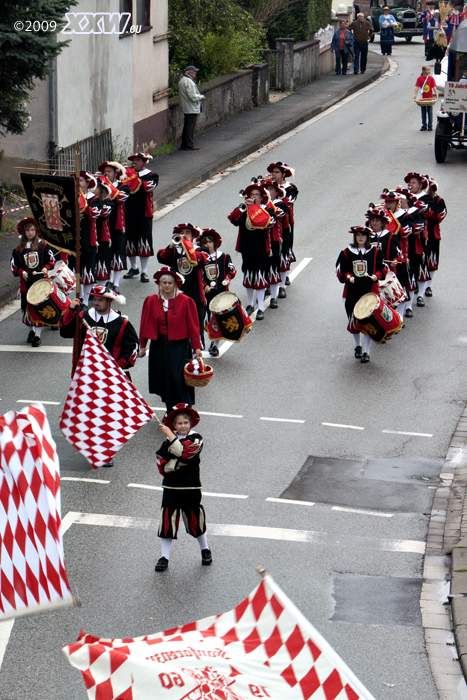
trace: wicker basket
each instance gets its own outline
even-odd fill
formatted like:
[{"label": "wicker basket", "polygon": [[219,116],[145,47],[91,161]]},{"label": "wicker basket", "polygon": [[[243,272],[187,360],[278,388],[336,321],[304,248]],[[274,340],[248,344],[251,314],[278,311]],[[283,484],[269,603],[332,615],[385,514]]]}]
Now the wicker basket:
[{"label": "wicker basket", "polygon": [[185,384],[191,387],[202,387],[207,386],[211,379],[213,375],[213,369],[210,365],[205,365],[201,357],[199,361],[201,366],[201,370],[199,374],[194,374],[189,368],[189,363],[185,366],[183,371]]},{"label": "wicker basket", "polygon": [[436,96],[432,98],[427,98],[423,99],[415,98],[415,102],[420,106],[424,106],[426,107],[435,105],[437,101],[437,100]]}]

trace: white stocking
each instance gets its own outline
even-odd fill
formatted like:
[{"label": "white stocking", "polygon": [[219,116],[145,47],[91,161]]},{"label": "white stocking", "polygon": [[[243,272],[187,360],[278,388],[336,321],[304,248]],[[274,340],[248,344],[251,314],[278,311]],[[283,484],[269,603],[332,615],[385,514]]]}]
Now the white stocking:
[{"label": "white stocking", "polygon": [[118,271],[113,271],[112,274],[112,281],[115,286],[119,287],[119,284],[121,275],[121,271],[120,270]]},{"label": "white stocking", "polygon": [[406,303],[406,310],[408,309],[412,310],[413,300],[413,296],[414,296],[413,292],[409,292],[409,299]]},{"label": "white stocking", "polygon": [[89,294],[92,288],[92,285],[82,285],[82,293],[83,303],[84,305],[88,305],[89,299]]},{"label": "white stocking", "polygon": [[161,538],[161,542],[162,556],[169,560],[170,556],[171,547],[173,540],[170,538]]},{"label": "white stocking", "polygon": [[363,352],[368,354],[369,355],[370,354],[370,350],[371,340],[370,336],[366,335],[364,335],[363,342]]},{"label": "white stocking", "polygon": [[208,545],[206,533],[203,534],[196,538],[199,544],[200,548],[200,550],[207,549],[209,548]]},{"label": "white stocking", "polygon": [[281,287],[285,287],[285,284],[288,273],[288,271],[285,271],[280,273],[281,279]]},{"label": "white stocking", "polygon": [[433,282],[434,276],[436,271],[431,271],[429,272],[431,279],[432,280],[427,283],[430,288],[431,288]]},{"label": "white stocking", "polygon": [[131,269],[137,269],[137,260],[136,256],[128,256],[129,262],[130,260]]},{"label": "white stocking", "polygon": [[246,288],[248,303],[248,305],[254,307],[254,294],[255,290],[251,288]]},{"label": "white stocking", "polygon": [[419,289],[418,290],[418,296],[423,297],[425,293],[426,285],[427,287],[427,282],[420,282],[419,280],[418,285]]},{"label": "white stocking", "polygon": [[42,327],[36,326],[34,326],[34,331],[36,336],[40,338],[41,337]]},{"label": "white stocking", "polygon": [[361,334],[359,333],[355,334],[352,334],[355,342],[355,347],[360,347],[361,345]]},{"label": "white stocking", "polygon": [[149,259],[148,257],[142,257],[144,258],[140,258],[141,269],[141,273],[146,273],[147,271],[147,270]]},{"label": "white stocking", "polygon": [[257,289],[256,292],[257,297],[258,301],[258,309],[264,311],[264,309],[265,289]]},{"label": "white stocking", "polygon": [[403,319],[404,317],[407,302],[401,302],[397,307],[397,311]]},{"label": "white stocking", "polygon": [[271,298],[276,299],[277,299],[278,290],[279,288],[279,284],[273,284],[275,285],[270,285],[271,297]]}]

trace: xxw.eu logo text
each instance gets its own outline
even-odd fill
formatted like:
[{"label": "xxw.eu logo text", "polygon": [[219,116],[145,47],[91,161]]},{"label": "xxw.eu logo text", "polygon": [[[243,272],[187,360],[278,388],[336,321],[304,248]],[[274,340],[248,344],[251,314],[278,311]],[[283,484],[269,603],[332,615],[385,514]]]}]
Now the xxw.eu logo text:
[{"label": "xxw.eu logo text", "polygon": [[66,34],[110,34],[141,33],[141,25],[133,25],[129,26],[131,19],[131,13],[88,13],[90,12],[72,13],[69,12],[65,15],[67,23],[61,33]]}]

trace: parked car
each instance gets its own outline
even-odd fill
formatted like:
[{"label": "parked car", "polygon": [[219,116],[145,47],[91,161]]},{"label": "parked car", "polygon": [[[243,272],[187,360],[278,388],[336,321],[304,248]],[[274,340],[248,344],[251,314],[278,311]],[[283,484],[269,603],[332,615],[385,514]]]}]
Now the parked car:
[{"label": "parked car", "polygon": [[[390,6],[388,5],[390,13],[394,16],[400,26],[400,30],[395,29],[395,37],[404,38],[408,42],[412,41],[413,36],[423,36],[423,25],[420,12],[418,12],[412,7]],[[367,18],[373,25],[375,33],[380,33],[379,17],[382,13],[382,6],[378,6],[371,9],[371,15]],[[374,41],[374,34],[371,40]]]},{"label": "parked car", "polygon": [[[449,149],[463,150],[467,148],[467,137],[466,133],[467,121],[466,113],[445,109],[446,89],[443,90],[444,98],[441,102],[441,107],[437,114],[437,124],[435,132],[434,147],[435,158],[438,163],[444,163]],[[467,84],[467,51],[467,20],[464,20],[455,32],[449,44],[447,63],[447,81],[460,82]]]}]

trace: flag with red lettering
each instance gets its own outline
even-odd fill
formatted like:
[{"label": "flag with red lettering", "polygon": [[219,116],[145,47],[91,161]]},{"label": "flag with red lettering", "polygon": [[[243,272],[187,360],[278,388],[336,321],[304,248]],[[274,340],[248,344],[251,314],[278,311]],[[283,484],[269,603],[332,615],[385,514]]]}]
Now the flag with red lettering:
[{"label": "flag with red lettering", "polygon": [[375,700],[324,639],[306,619],[268,574],[246,599],[231,611],[156,634],[132,639],[99,639],[83,633],[75,644],[66,645],[63,650],[71,664],[82,672],[90,700],[153,700],[157,698],[169,700],[250,700],[261,698],[276,700]]},{"label": "flag with red lettering", "polygon": [[88,330],[61,417],[60,428],[66,439],[96,468],[110,462],[114,456],[129,439],[145,424],[154,417],[153,412],[104,346],[92,331]]},{"label": "flag with red lettering", "polygon": [[61,524],[59,460],[45,411],[41,403],[26,407],[20,412],[11,411],[0,417],[0,621],[10,618],[73,604],[65,568]]}]

